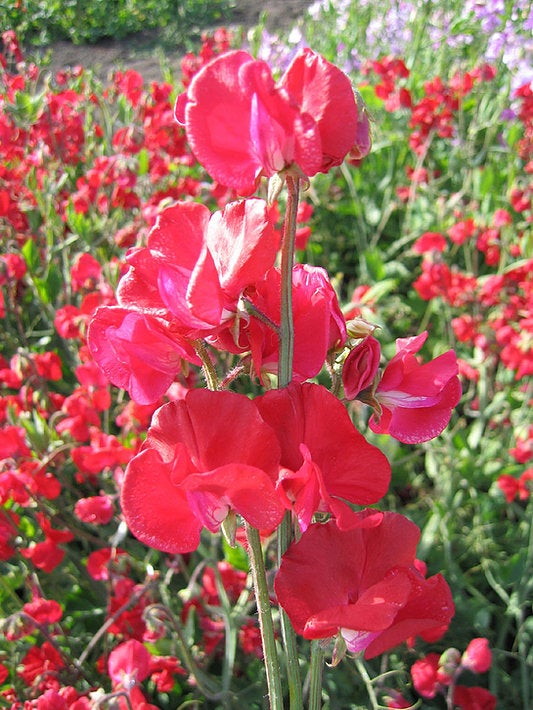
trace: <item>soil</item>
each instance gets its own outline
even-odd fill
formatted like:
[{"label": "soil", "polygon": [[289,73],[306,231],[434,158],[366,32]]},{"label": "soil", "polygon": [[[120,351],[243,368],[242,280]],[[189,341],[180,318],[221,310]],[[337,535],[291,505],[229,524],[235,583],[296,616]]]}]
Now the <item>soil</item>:
[{"label": "soil", "polygon": [[[139,72],[147,82],[161,80],[162,50],[156,33],[143,33],[121,40],[106,40],[93,45],[75,45],[66,41],[59,41],[44,50],[44,56],[47,56],[47,69],[53,73],[60,70],[80,65],[94,70],[102,80],[106,80],[117,69],[133,69]],[[311,0],[239,0],[229,15],[224,27],[240,27],[247,29],[257,24],[265,12],[267,29],[272,33],[290,29],[311,3]],[[177,72],[183,51],[178,48],[164,51],[164,63]]]}]

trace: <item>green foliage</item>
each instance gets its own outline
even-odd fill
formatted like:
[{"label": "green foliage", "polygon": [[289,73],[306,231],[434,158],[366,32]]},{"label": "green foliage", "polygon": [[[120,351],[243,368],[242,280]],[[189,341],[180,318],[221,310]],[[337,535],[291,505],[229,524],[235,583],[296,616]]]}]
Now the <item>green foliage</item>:
[{"label": "green foliage", "polygon": [[[351,73],[373,117],[373,151],[359,166],[347,165],[314,178],[303,198],[313,204],[312,237],[301,260],[327,268],[348,311],[355,286],[369,287],[357,303],[363,317],[381,327],[377,332],[387,359],[394,355],[394,339],[430,330],[422,357],[435,357],[450,347],[479,374],[479,381],[465,381],[463,398],[446,432],[435,441],[409,448],[388,437],[373,437],[393,464],[392,486],[384,507],[404,513],[422,529],[418,556],[427,563],[429,573],[443,572],[453,591],[457,614],[446,637],[435,644],[418,643],[360,667],[347,657],[338,668],[325,669],[324,708],[344,710],[368,706],[368,670],[375,688],[398,687],[410,694],[408,668],[419,655],[453,646],[463,650],[474,636],[488,637],[495,659],[486,684],[507,709],[529,708],[532,704],[533,632],[531,600],[533,596],[533,498],[507,503],[496,481],[502,473],[518,478],[524,469],[509,452],[531,423],[531,388],[498,360],[502,346],[495,340],[487,355],[476,345],[457,340],[451,319],[463,314],[482,317],[484,329],[494,314],[480,304],[452,305],[443,298],[424,301],[413,287],[422,259],[411,247],[426,230],[444,233],[461,217],[473,217],[480,227],[489,226],[497,208],[509,209],[514,222],[501,230],[501,257],[494,269],[485,263],[474,241],[452,246],[443,257],[452,268],[472,274],[481,282],[518,266],[514,250],[521,239],[522,256],[531,254],[533,238],[529,216],[510,210],[509,194],[527,181],[517,150],[524,128],[501,118],[509,103],[509,76],[502,66],[496,81],[476,85],[455,114],[453,141],[434,134],[426,152],[418,156],[409,148],[409,110],[387,111],[374,89],[379,77],[356,70]],[[123,96],[114,101],[88,71],[75,89],[83,94],[85,144],[79,166],[50,161],[44,174],[29,173],[28,182],[36,201],[24,207],[33,235],[19,248],[28,270],[17,293],[5,286],[7,308],[0,335],[0,350],[6,358],[54,349],[61,354],[64,377],[52,387],[67,396],[77,384],[78,343],[59,337],[53,323],[57,309],[80,300],[71,291],[69,271],[79,253],[89,252],[103,264],[107,282],[114,287],[125,251],[112,240],[118,229],[130,226],[138,211],[114,207],[106,211],[91,203],[85,212],[75,208],[72,198],[79,180],[96,159],[118,153],[112,142],[119,128],[137,126],[138,114]],[[28,0],[19,4],[0,0],[0,18],[26,42],[43,43],[59,38],[88,43],[159,27],[177,41],[226,15],[230,2],[150,0],[136,1]],[[58,575],[42,576],[45,597],[61,599],[71,638],[61,640],[77,658],[106,620],[106,594],[102,584],[90,579],[85,566],[91,532],[71,514],[75,501],[93,490],[85,483],[74,483],[75,467],[62,453],[74,444],[39,413],[46,409],[46,391],[31,415],[8,412],[9,420],[22,426],[36,458],[47,460],[69,494],[60,524],[80,533]],[[470,71],[478,64],[483,48],[482,36],[458,51],[444,43],[436,50],[428,40],[426,22],[432,3],[421,3],[406,61],[411,73],[404,83],[416,101],[423,99],[425,82],[437,76],[448,82],[456,71]],[[367,28],[376,11],[371,3],[351,3],[345,25],[339,29],[332,2],[321,23],[300,23],[310,45],[333,61],[355,49],[363,55]],[[192,561],[177,572],[163,556],[130,539],[126,542],[137,567],[131,572],[137,583],[145,583],[148,568],[160,574],[159,594],[178,615],[204,569]],[[46,112],[45,92],[29,84],[24,90],[16,90],[4,109],[22,132]],[[5,617],[16,613],[27,590],[25,563],[8,561],[0,574],[0,606]],[[237,681],[239,707],[260,708],[262,663],[247,657]],[[126,157],[143,204],[155,189],[150,176],[151,154],[145,148]],[[159,188],[162,193],[192,176],[203,184],[196,198],[213,203],[204,174],[174,162]],[[248,569],[245,550],[204,541],[201,553],[210,562],[221,555],[238,570]],[[19,545],[28,545],[40,532],[31,513],[21,515]],[[202,635],[197,617],[190,613],[184,631],[188,647],[197,648]],[[163,707],[194,702],[188,688],[176,684]],[[114,406],[106,416],[106,433],[118,433],[113,421],[126,401],[114,390]],[[430,179],[416,184],[408,179],[407,170],[425,168]],[[244,608],[228,605],[223,610],[224,622],[231,623]],[[471,30],[459,11],[449,33]],[[102,534],[118,545],[126,544],[111,524]],[[102,487],[114,491],[112,473],[101,476]],[[65,193],[68,197],[62,220],[56,208]],[[109,201],[113,185],[104,184],[100,194]],[[16,236],[12,235],[5,251],[17,251]],[[93,668],[99,648],[90,655],[87,666]],[[11,647],[6,641],[0,650],[9,658]],[[220,672],[215,662],[208,671]],[[234,386],[252,389],[248,382]]]},{"label": "green foliage", "polygon": [[45,45],[57,40],[69,40],[76,44],[92,44],[104,39],[122,39],[132,34],[152,30],[164,30],[165,35],[173,38],[174,45],[186,42],[201,29],[221,20],[227,22],[230,3],[226,0],[25,0],[17,4],[7,0],[0,0],[0,16],[4,25],[1,29],[15,29],[21,42],[37,45]]}]

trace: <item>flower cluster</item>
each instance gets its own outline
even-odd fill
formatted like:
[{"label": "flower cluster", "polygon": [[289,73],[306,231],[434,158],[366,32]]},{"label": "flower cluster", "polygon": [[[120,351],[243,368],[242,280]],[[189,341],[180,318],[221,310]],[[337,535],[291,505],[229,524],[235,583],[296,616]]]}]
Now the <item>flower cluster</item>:
[{"label": "flower cluster", "polygon": [[476,638],[471,641],[462,655],[456,648],[449,648],[442,654],[430,654],[414,663],[411,669],[411,674],[415,691],[424,698],[433,698],[438,694],[451,694],[454,706],[464,710],[469,710],[475,707],[482,707],[488,710],[496,708],[496,698],[483,687],[458,685],[457,680],[464,671],[469,671],[473,673],[485,673],[490,669],[492,662],[492,655],[487,638]]},{"label": "flower cluster", "polygon": [[[196,389],[156,410],[145,442],[126,468],[120,503],[130,530],[145,544],[170,553],[193,552],[200,543],[202,529],[225,532],[233,542],[236,515],[263,533],[273,533],[288,510],[299,524],[301,539],[286,552],[276,579],[277,598],[298,631],[308,638],[344,637],[347,649],[373,656],[416,634],[443,634],[454,611],[450,591],[440,574],[426,580],[414,561],[418,528],[401,516],[353,509],[380,501],[390,483],[390,468],[385,456],[356,430],[343,404],[323,386],[309,382],[346,344],[346,325],[326,271],[303,264],[290,267],[288,273],[273,265],[281,242],[267,203],[251,196],[212,214],[200,203],[180,202],[161,213],[144,246],[128,251],[128,269],[118,284],[118,305],[98,309],[87,332],[90,351],[112,383],[124,388],[141,404],[154,403],[166,393],[185,360],[203,363],[210,389]],[[176,117],[185,127],[193,151],[215,179],[242,192],[251,192],[261,176],[295,181],[328,171],[352,153],[360,160],[371,143],[361,132],[368,123],[345,74],[308,49],[298,53],[279,82],[275,84],[266,64],[241,51],[222,54],[199,71],[176,103]],[[409,443],[431,439],[444,429],[461,394],[456,359],[452,351],[421,367],[415,356],[428,334],[398,341],[398,352],[375,385],[380,358],[378,343],[371,335],[347,355],[342,376],[348,398],[369,389],[377,413],[370,427]],[[277,375],[282,387],[253,398],[221,388],[205,344],[251,361],[252,371],[261,382],[266,371]],[[289,373],[282,371],[281,352],[287,318],[293,322],[294,344]],[[286,219],[281,236],[285,251],[296,225]],[[315,579],[340,579],[327,592]],[[287,285],[292,293],[289,311],[282,301]],[[328,523],[314,522],[316,514],[328,517]]]},{"label": "flower cluster", "polygon": [[[455,606],[442,574],[429,574],[415,554],[421,531],[401,514],[378,510],[391,483],[391,467],[375,435],[387,435],[404,444],[423,443],[443,433],[460,398],[466,364],[443,346],[422,357],[429,331],[396,340],[396,354],[367,321],[349,319],[339,303],[334,283],[322,267],[294,262],[289,242],[305,247],[311,205],[297,205],[298,187],[320,173],[334,172],[344,159],[357,166],[371,148],[367,113],[344,73],[308,48],[297,53],[278,81],[269,66],[243,51],[230,51],[226,33],[219,33],[198,58],[185,58],[185,92],[171,105],[172,87],[155,83],[147,93],[135,71],[117,72],[104,98],[121,126],[112,132],[102,116],[88,78],[80,68],[56,79],[61,89],[41,103],[27,103],[35,77],[5,74],[1,123],[0,218],[9,231],[8,251],[0,257],[1,315],[9,331],[37,292],[46,308],[28,316],[51,325],[35,353],[24,347],[0,362],[0,504],[0,558],[45,579],[83,549],[80,569],[89,580],[100,628],[85,650],[63,651],[72,609],[25,582],[26,603],[5,621],[4,636],[27,644],[16,671],[0,665],[0,679],[18,679],[3,695],[15,710],[24,707],[84,709],[107,703],[123,708],[153,708],[155,693],[185,692],[184,672],[174,655],[155,656],[157,644],[170,654],[166,628],[183,624],[205,667],[226,663],[236,647],[249,663],[265,654],[245,568],[253,555],[238,522],[261,533],[267,561],[272,562],[269,545],[289,519],[291,540],[272,573],[271,601],[282,607],[303,639],[334,641],[334,661],[346,651],[370,659],[404,642],[435,642],[447,630]],[[451,325],[458,341],[472,344],[523,378],[531,365],[524,353],[531,281],[527,264],[487,280],[444,265],[442,255],[475,242],[488,268],[499,262],[509,226],[531,209],[526,187],[488,224],[456,212],[454,221],[414,243],[413,253],[424,255],[423,274],[414,286],[421,299],[442,298],[451,308],[477,301],[488,317],[458,315]],[[444,97],[448,114],[435,104],[419,105],[421,125],[447,136],[470,84],[466,74],[449,86],[430,85],[431,99]],[[49,189],[47,207],[59,231],[58,252],[94,233],[94,250],[75,253],[63,292],[59,267],[36,216],[43,202],[38,189]],[[383,100],[410,110],[416,105],[405,87],[396,92],[395,77],[407,78],[405,65],[388,57],[375,64]],[[241,566],[195,564],[220,531],[233,546],[227,556]],[[157,582],[174,593],[180,575],[180,619],[172,619],[152,590]],[[528,497],[528,471],[520,477],[499,477],[507,499]],[[132,552],[144,549],[128,532],[148,547],[146,568],[161,567],[137,584],[141,566]],[[89,692],[83,670],[95,666],[104,678],[101,689]],[[187,667],[191,684],[207,697],[223,697],[198,683],[203,676]],[[516,462],[525,463],[530,439],[516,437]],[[433,176],[413,168],[411,192]],[[92,664],[89,656],[102,637],[108,650]],[[225,650],[220,647],[231,622],[238,630]],[[474,693],[457,685],[454,703],[469,707],[461,694]],[[208,183],[194,160],[199,157],[216,182]],[[284,346],[293,337],[288,371]],[[371,292],[363,285],[355,292],[365,300]],[[368,411],[369,441],[361,432]],[[297,189],[283,200],[283,184]],[[51,640],[37,646],[38,632]],[[100,228],[111,238],[102,246]],[[209,388],[201,388],[200,367]],[[65,375],[75,384],[67,392]]]}]

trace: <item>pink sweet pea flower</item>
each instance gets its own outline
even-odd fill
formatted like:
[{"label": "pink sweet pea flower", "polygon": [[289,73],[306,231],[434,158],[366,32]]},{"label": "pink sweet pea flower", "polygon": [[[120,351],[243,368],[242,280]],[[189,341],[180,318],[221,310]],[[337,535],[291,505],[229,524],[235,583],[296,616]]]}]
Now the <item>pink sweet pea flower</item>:
[{"label": "pink sweet pea flower", "polygon": [[269,65],[240,50],[225,53],[203,67],[193,79],[186,92],[177,98],[175,113],[177,121],[186,128],[187,137],[195,156],[215,180],[244,194],[251,193],[260,174],[269,177],[282,170],[295,167],[298,173],[309,177],[341,164],[356,142],[364,143],[358,132],[358,109],[350,80],[342,71],[306,47],[297,54],[279,82],[275,84]]},{"label": "pink sweet pea flower", "polygon": [[[294,341],[293,378],[299,382],[316,376],[322,368],[329,352],[342,348],[346,338],[346,326],[334,289],[325,270],[305,264],[296,264],[293,270],[293,288],[292,299],[293,305]],[[266,371],[277,375],[279,355],[279,337],[273,328],[256,318],[252,317],[244,334],[249,340],[255,372],[260,378]],[[281,307],[281,277],[279,269],[275,267],[268,272],[263,280],[257,283],[255,289],[249,291],[247,296],[258,311],[266,315],[277,327],[279,323]]]},{"label": "pink sweet pea flower", "polygon": [[439,435],[449,423],[452,409],[457,405],[461,396],[461,385],[458,376],[457,359],[454,350],[449,350],[428,363],[421,365],[415,355],[420,350],[428,335],[426,331],[417,336],[397,340],[397,353],[389,362],[376,389],[375,397],[382,410],[381,417],[373,414],[369,423],[371,429],[376,433],[387,433],[403,443],[418,443],[429,440]]},{"label": "pink sweet pea flower", "polygon": [[211,214],[205,206],[198,203],[179,202],[163,211],[149,235],[147,247],[130,250],[126,258],[131,268],[119,283],[118,298],[120,305],[165,317],[172,322],[172,329],[189,338],[205,337],[231,325],[243,290],[262,278],[275,261],[280,239],[269,216],[267,204],[263,200],[249,199],[228,204],[224,210]]},{"label": "pink sweet pea flower", "polygon": [[140,452],[128,463],[121,493],[122,509],[131,532],[140,540],[151,547],[173,553],[191,552],[198,547],[202,526],[216,532],[229,514],[238,513],[256,528],[271,531],[280,523],[284,510],[275,491],[280,451],[275,432],[261,417],[254,403],[248,397],[232,392],[197,389],[190,391],[183,400],[165,404],[155,412],[146,440]]},{"label": "pink sweet pea flower", "polygon": [[343,384],[346,398],[350,400],[355,399],[359,393],[371,386],[378,372],[381,354],[381,350],[379,342],[371,335],[365,338],[354,348],[350,352],[346,358],[343,366],[342,375]]},{"label": "pink sweet pea flower", "polygon": [[461,710],[495,710],[497,703],[497,698],[486,689],[478,686],[469,687],[461,685],[457,685],[453,694],[453,705]]},{"label": "pink sweet pea flower", "polygon": [[[297,633],[308,639],[323,639],[341,635],[351,653],[363,651],[366,659],[377,656],[422,631],[448,624],[454,612],[454,606],[448,585],[440,574],[425,580],[413,563],[420,534],[417,526],[399,514],[386,512],[378,525],[342,531],[332,522],[311,525],[303,534],[299,542],[291,546],[283,557],[274,584],[279,603],[287,613]],[[365,511],[356,515],[365,517]]]},{"label": "pink sweet pea flower", "polygon": [[[343,404],[324,387],[310,383],[297,384],[293,382],[285,388],[268,392],[255,400],[263,419],[276,431],[281,447],[281,471],[276,485],[286,507],[294,511],[303,530],[307,529],[314,514],[319,511],[333,513],[339,527],[345,529],[363,522],[345,502],[361,505],[376,503],[386,492],[390,481],[390,466],[384,454],[369,443],[355,428]],[[364,524],[374,524],[368,519]]]},{"label": "pink sweet pea flower", "polygon": [[199,365],[200,361],[190,343],[171,330],[167,321],[137,311],[119,307],[101,307],[97,311],[90,324],[88,332],[88,344],[92,355],[111,383],[128,391],[132,399],[140,404],[148,404],[158,401],[166,392],[182,368],[183,360]]},{"label": "pink sweet pea flower", "polygon": [[202,204],[181,202],[163,210],[149,236],[146,248],[132,248],[126,257],[131,269],[120,279],[117,293],[119,306],[102,307],[97,310],[88,328],[88,345],[95,360],[112,383],[128,391],[133,400],[141,404],[155,403],[167,390],[181,369],[183,360],[199,365],[199,360],[190,341],[199,338],[216,338],[221,331],[227,331],[227,350],[240,353],[241,349],[233,340],[233,325],[241,310],[240,300],[243,292],[260,280],[275,261],[280,239],[269,216],[269,209],[263,200],[250,199],[228,204],[224,210],[212,214]]},{"label": "pink sweet pea flower", "polygon": [[492,653],[489,647],[488,639],[482,637],[471,640],[461,658],[461,664],[462,668],[470,670],[475,673],[485,673],[490,669],[492,662]]}]

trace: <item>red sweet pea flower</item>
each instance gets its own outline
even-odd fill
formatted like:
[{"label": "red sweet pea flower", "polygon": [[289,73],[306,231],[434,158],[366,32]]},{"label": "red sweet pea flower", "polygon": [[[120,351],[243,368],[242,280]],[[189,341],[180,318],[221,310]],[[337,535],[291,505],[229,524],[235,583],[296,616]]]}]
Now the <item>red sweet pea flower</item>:
[{"label": "red sweet pea flower", "polygon": [[461,658],[461,664],[462,668],[470,670],[475,673],[483,673],[488,671],[492,664],[492,653],[489,647],[488,638],[480,637],[471,640]]},{"label": "red sweet pea flower", "polygon": [[421,348],[427,337],[427,331],[411,338],[397,339],[397,352],[387,365],[374,395],[383,411],[379,418],[373,413],[369,423],[371,430],[377,433],[387,433],[403,443],[418,443],[429,440],[439,435],[447,425],[450,419],[452,410],[461,398],[461,386],[458,376],[457,359],[454,350],[449,350],[428,363],[421,365],[415,355]]},{"label": "red sweet pea flower", "polygon": [[41,625],[50,624],[54,624],[62,619],[63,611],[59,603],[53,599],[49,600],[37,596],[30,602],[24,604],[23,611],[36,622]]},{"label": "red sweet pea flower", "polygon": [[457,685],[453,694],[453,705],[461,710],[495,710],[497,703],[497,698],[486,689],[478,686],[469,687],[461,685]]},{"label": "red sweet pea flower", "polygon": [[92,355],[110,382],[119,387],[128,391],[132,399],[141,404],[149,404],[157,401],[167,390],[181,369],[183,360],[199,365],[200,361],[192,347],[186,340],[170,330],[166,321],[137,311],[119,307],[103,307],[98,309],[89,327],[88,342]]},{"label": "red sweet pea flower", "polygon": [[83,522],[95,524],[107,524],[113,517],[114,511],[112,499],[106,495],[98,495],[80,499],[76,503],[74,509],[75,515]]},{"label": "red sweet pea flower", "polygon": [[413,251],[418,254],[423,254],[427,252],[443,252],[447,247],[447,242],[445,237],[441,233],[433,232],[425,232],[413,243]]},{"label": "red sweet pea flower", "polygon": [[307,47],[297,54],[279,82],[275,83],[268,65],[243,51],[233,51],[218,57],[201,69],[193,79],[186,92],[178,97],[175,114],[178,122],[185,126],[189,143],[198,160],[215,180],[244,194],[252,192],[259,175],[270,177],[281,170],[295,166],[299,173],[310,176],[340,164],[358,139],[358,109],[350,81],[344,73]]},{"label": "red sweet pea flower", "polygon": [[361,505],[374,504],[386,493],[390,479],[390,466],[385,456],[355,429],[343,404],[325,388],[311,383],[293,383],[281,390],[273,390],[255,400],[263,419],[275,429],[281,445],[281,470],[277,486],[286,507],[294,511],[304,531],[317,511],[327,511],[334,514],[338,526],[343,529],[361,524],[361,520],[344,501]]},{"label": "red sweet pea flower", "polygon": [[448,624],[453,614],[454,608],[450,590],[440,574],[425,580],[413,563],[420,534],[417,526],[399,514],[385,512],[381,524],[342,531],[333,523],[313,524],[284,555],[274,584],[280,605],[284,608],[298,633],[309,639],[329,638],[341,634],[350,652],[364,651],[365,658],[372,658],[420,632]]},{"label": "red sweet pea flower", "polygon": [[121,644],[111,651],[108,660],[108,673],[113,683],[114,687],[122,687],[127,690],[137,683],[140,683],[148,677],[150,673],[150,668],[151,654],[142,643],[134,639],[131,639]]},{"label": "red sweet pea flower", "polygon": [[[299,382],[316,376],[322,368],[329,352],[342,348],[346,338],[346,326],[334,289],[325,270],[305,264],[296,264],[293,270],[293,291],[292,295],[294,330],[294,347],[293,378]],[[279,335],[261,320],[252,317],[241,336],[249,339],[250,347],[255,371],[260,378],[266,372],[277,374],[279,355]],[[275,324],[279,325],[281,306],[281,277],[279,269],[275,267],[270,270],[254,289],[245,294],[258,311],[264,314]]]},{"label": "red sweet pea flower", "polygon": [[126,470],[121,497],[123,510],[132,533],[147,545],[169,552],[190,552],[197,548],[202,527],[216,531],[231,511],[241,514],[253,527],[273,530],[284,515],[274,487],[279,465],[279,447],[275,433],[262,419],[254,403],[243,395],[226,391],[192,390],[181,400],[164,405],[155,412],[147,438],[140,453],[131,460]]},{"label": "red sweet pea flower", "polygon": [[379,342],[373,336],[369,335],[364,340],[351,350],[346,359],[343,366],[342,377],[344,388],[346,399],[355,399],[360,392],[371,386],[378,371],[380,362],[381,350]]},{"label": "red sweet pea flower", "polygon": [[441,687],[438,675],[440,656],[436,653],[430,653],[423,658],[416,661],[411,668],[411,675],[414,687],[418,694],[425,698],[430,699],[434,698],[441,689]]}]

